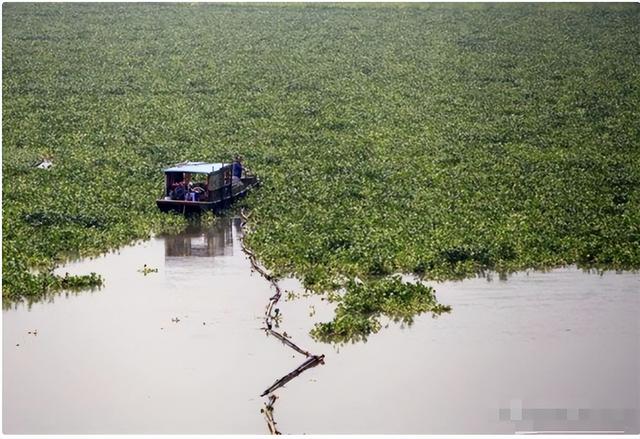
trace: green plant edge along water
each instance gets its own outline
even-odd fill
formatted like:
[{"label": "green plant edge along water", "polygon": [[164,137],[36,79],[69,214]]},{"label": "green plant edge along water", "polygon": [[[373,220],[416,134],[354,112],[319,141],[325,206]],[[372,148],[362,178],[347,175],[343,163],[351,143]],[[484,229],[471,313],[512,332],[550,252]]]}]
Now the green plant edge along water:
[{"label": "green plant edge along water", "polygon": [[[297,276],[310,291],[326,294],[338,303],[334,321],[318,324],[311,333],[320,340],[345,342],[363,339],[380,328],[382,315],[408,323],[419,312],[445,313],[430,287],[397,279],[394,273],[413,273],[428,280],[459,279],[490,269],[501,273],[574,264],[603,269],[637,269],[640,265],[640,77],[639,6],[634,4],[409,4],[403,5],[3,4],[3,304],[37,299],[57,289],[100,286],[100,275],[55,276],[52,270],[66,260],[99,254],[162,231],[180,230],[185,224],[183,217],[157,213],[153,200],[162,193],[162,168],[184,160],[223,161],[239,152],[264,184],[244,201],[253,214],[246,242],[277,276]],[[34,168],[43,157],[53,160],[50,170]]]}]

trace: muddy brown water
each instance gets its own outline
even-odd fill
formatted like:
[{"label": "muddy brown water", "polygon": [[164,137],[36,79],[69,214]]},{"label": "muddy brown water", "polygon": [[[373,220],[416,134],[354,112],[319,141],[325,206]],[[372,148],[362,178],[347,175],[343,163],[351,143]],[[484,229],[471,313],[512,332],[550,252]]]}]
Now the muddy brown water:
[{"label": "muddy brown water", "polygon": [[[326,364],[307,371],[278,391],[274,414],[279,430],[288,433],[505,433],[532,431],[639,431],[640,383],[640,275],[631,273],[585,273],[573,267],[546,272],[517,273],[505,281],[480,278],[435,284],[440,302],[452,305],[453,313],[434,319],[429,315],[418,316],[411,328],[393,323],[364,343],[335,346],[315,342],[307,335],[314,322],[331,319],[332,307],[314,296],[278,304],[284,319],[280,326],[299,346],[326,357]],[[258,395],[276,380],[299,365],[305,359],[261,331],[264,308],[272,292],[267,282],[254,272],[240,247],[241,225],[235,218],[205,229],[192,228],[176,236],[160,237],[98,258],[70,263],[59,271],[73,273],[100,272],[107,282],[100,291],[61,295],[30,305],[22,304],[3,311],[3,429],[5,433],[268,433],[260,410],[265,400]],[[283,281],[284,289],[301,290],[295,280]],[[145,276],[139,271],[145,264],[159,271]]]}]

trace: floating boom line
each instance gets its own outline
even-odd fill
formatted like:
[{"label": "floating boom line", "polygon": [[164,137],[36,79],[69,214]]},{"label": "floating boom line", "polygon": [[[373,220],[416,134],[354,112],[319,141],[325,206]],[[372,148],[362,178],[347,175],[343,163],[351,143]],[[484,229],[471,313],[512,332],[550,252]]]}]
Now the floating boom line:
[{"label": "floating boom line", "polygon": [[[271,296],[265,310],[264,322],[265,326],[263,329],[268,336],[271,335],[290,348],[306,357],[305,361],[295,369],[278,379],[268,388],[262,392],[261,397],[268,396],[268,401],[265,406],[261,411],[264,415],[269,430],[272,435],[281,434],[278,430],[273,415],[275,401],[278,397],[273,392],[282,387],[305,371],[320,364],[324,364],[324,355],[315,355],[297,345],[286,336],[279,332],[273,329],[277,324],[279,313],[278,309],[273,307],[278,303],[282,296],[282,291],[275,277],[259,264],[255,253],[246,247],[242,238],[241,243],[243,252],[248,256],[253,270],[257,272],[269,282],[276,292],[273,296]],[[241,226],[244,232],[248,231],[247,225],[249,217],[244,213],[244,209],[241,209],[240,214],[242,221]]]}]

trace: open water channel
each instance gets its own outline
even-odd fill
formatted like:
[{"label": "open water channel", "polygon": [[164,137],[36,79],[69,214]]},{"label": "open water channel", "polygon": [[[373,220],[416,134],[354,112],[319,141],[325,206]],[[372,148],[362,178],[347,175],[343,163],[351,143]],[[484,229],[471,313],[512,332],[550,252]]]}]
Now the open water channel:
[{"label": "open water channel", "polygon": [[[279,430],[286,433],[501,433],[540,431],[602,431],[638,433],[640,421],[640,275],[631,273],[587,273],[572,267],[545,272],[518,273],[505,280],[481,278],[435,284],[439,301],[453,307],[452,313],[434,319],[428,314],[417,317],[411,328],[392,323],[364,343],[335,346],[315,342],[307,335],[314,322],[331,319],[332,307],[315,296],[278,303],[283,318],[280,326],[298,345],[316,354],[325,354],[325,364],[306,371],[277,392],[274,414]],[[7,433],[268,433],[261,409],[266,399],[259,396],[273,382],[301,364],[304,358],[262,331],[264,309],[272,292],[268,282],[252,270],[240,246],[241,229],[239,219],[224,219],[208,229],[192,228],[178,235],[155,238],[94,259],[70,263],[58,271],[74,273],[99,272],[107,281],[100,291],[62,294],[32,305],[22,304],[3,310],[3,432]],[[285,289],[300,291],[295,280],[281,283]],[[145,263],[159,272],[146,275],[140,272]]]}]

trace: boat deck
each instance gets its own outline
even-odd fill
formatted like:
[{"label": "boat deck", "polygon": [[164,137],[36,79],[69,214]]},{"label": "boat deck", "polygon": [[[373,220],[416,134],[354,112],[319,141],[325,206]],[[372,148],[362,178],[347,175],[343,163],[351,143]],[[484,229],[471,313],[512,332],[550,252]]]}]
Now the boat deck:
[{"label": "boat deck", "polygon": [[259,180],[255,177],[250,177],[243,180],[241,185],[232,188],[231,195],[219,200],[213,201],[198,201],[176,200],[162,198],[155,201],[159,209],[164,212],[173,211],[185,213],[189,213],[200,212],[209,210],[218,211],[228,208],[235,200],[245,196],[249,189],[259,184]]}]

